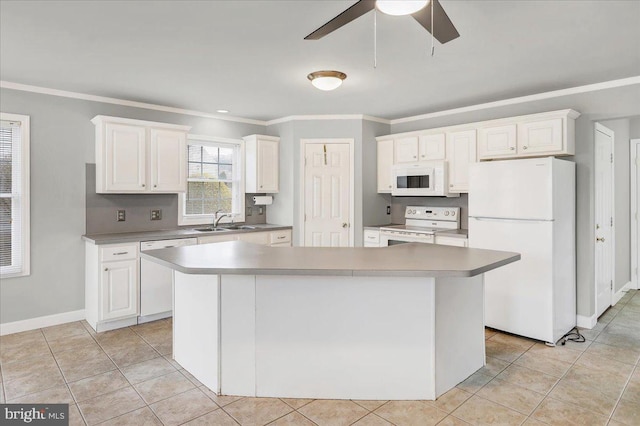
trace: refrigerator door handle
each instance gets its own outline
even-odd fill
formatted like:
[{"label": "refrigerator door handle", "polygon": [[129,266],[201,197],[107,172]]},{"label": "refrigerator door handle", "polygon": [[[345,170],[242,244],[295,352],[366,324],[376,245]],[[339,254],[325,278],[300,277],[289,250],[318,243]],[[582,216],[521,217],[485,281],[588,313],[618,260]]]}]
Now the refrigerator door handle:
[{"label": "refrigerator door handle", "polygon": [[525,222],[553,222],[555,219],[545,219],[523,218],[512,218],[490,217],[486,217],[468,216],[471,218],[481,221],[498,221],[500,222],[504,221]]}]

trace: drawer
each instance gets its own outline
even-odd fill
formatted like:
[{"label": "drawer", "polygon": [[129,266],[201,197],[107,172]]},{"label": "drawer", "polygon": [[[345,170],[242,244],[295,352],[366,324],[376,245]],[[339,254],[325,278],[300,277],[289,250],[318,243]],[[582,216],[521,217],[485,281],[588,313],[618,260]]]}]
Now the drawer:
[{"label": "drawer", "polygon": [[365,230],[364,233],[364,243],[373,243],[378,244],[380,240],[380,232],[376,230]]},{"label": "drawer", "polygon": [[108,245],[100,247],[100,261],[115,261],[132,259],[136,259],[138,256],[138,244],[130,244],[126,245]]},{"label": "drawer", "polygon": [[289,230],[283,230],[281,231],[275,231],[271,232],[270,237],[270,244],[289,243],[291,242],[291,231]]}]

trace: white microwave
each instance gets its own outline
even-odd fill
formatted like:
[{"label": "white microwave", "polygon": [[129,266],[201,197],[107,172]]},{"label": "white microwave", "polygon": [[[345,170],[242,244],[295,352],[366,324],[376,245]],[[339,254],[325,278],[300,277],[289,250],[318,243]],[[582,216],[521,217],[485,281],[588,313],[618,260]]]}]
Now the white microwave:
[{"label": "white microwave", "polygon": [[393,181],[392,196],[439,196],[456,197],[460,194],[449,194],[447,161],[426,161],[424,162],[410,163],[400,164],[392,166],[392,177]]}]

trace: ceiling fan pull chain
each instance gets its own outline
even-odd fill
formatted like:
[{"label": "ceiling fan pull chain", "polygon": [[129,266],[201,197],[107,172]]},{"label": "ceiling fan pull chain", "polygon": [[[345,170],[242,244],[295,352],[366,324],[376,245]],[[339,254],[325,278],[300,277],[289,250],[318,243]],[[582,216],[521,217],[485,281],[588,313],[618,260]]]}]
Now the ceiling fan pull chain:
[{"label": "ceiling fan pull chain", "polygon": [[378,68],[377,67],[377,9],[374,9],[374,69]]},{"label": "ceiling fan pull chain", "polygon": [[434,26],[434,11],[433,6],[434,0],[430,1],[431,15],[431,55],[433,58],[435,50],[434,41],[434,35],[435,31]]}]

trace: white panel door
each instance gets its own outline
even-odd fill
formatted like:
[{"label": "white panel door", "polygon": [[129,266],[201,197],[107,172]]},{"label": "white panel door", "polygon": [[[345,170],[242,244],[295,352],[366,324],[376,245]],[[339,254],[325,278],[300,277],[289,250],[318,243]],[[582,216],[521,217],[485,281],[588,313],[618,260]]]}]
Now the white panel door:
[{"label": "white panel door", "polygon": [[393,184],[391,169],[394,163],[394,140],[382,140],[377,142],[377,193],[391,193]]},{"label": "white panel door", "polygon": [[596,313],[598,317],[612,305],[613,269],[614,255],[612,220],[613,212],[613,132],[596,123],[595,138],[595,258],[596,304]]},{"label": "white panel door", "polygon": [[257,176],[258,192],[278,193],[279,189],[279,141],[263,140],[257,140]]},{"label": "white panel door", "polygon": [[541,153],[550,153],[554,151],[561,151],[563,145],[562,118],[524,123],[518,125],[518,150],[522,155]]},{"label": "white panel door", "polygon": [[324,144],[320,143],[310,143],[305,145],[305,153],[304,212],[305,216],[304,233],[304,245],[319,247],[343,247],[350,246],[349,233],[351,188],[350,177],[350,155],[349,144],[341,143]]},{"label": "white panel door", "polygon": [[466,131],[452,132],[447,134],[446,152],[449,168],[449,191],[455,193],[464,193],[469,192],[469,165],[476,162],[476,130],[470,130]]},{"label": "white panel door", "polygon": [[105,144],[106,151],[105,172],[105,191],[142,191],[146,190],[146,136],[146,128],[141,126],[106,123],[105,128],[106,133]]},{"label": "white panel door", "polygon": [[419,161],[440,160],[444,160],[446,157],[446,152],[445,148],[446,142],[444,133],[438,133],[440,134],[424,135],[419,137]]},{"label": "white panel door", "polygon": [[501,126],[482,128],[479,130],[478,155],[478,159],[488,159],[512,156],[516,155],[516,124]]},{"label": "white panel door", "polygon": [[490,162],[482,162],[472,165],[470,175],[469,208],[469,215],[475,217],[511,218],[549,220],[553,219],[553,203],[552,158],[542,158],[538,159],[509,160]]},{"label": "white panel door", "polygon": [[398,138],[394,140],[395,148],[395,159],[396,163],[418,162],[418,136],[413,137]]},{"label": "white panel door", "polygon": [[186,172],[187,161],[186,160],[186,132],[180,131],[151,128],[150,134],[151,183],[153,191],[172,192],[185,192],[187,179]]},{"label": "white panel door", "polygon": [[137,315],[138,311],[138,275],[137,260],[125,260],[127,261],[109,262],[102,263],[102,273],[101,282],[102,302],[100,320],[106,320],[115,319],[128,316]]},{"label": "white panel door", "polygon": [[469,247],[517,252],[521,254],[521,260],[497,269],[485,273],[485,322],[486,326],[547,342],[553,342],[553,252],[552,237],[554,221],[497,220],[469,218]]}]

